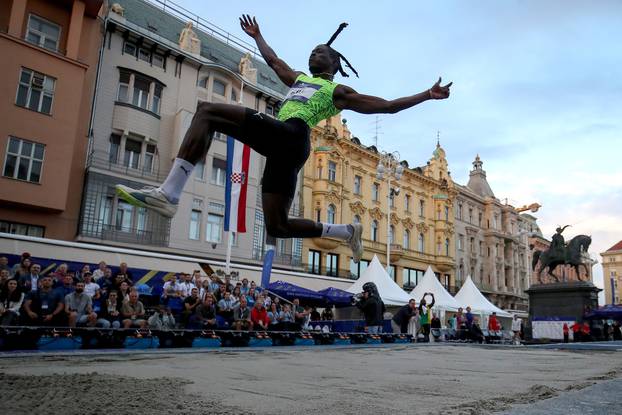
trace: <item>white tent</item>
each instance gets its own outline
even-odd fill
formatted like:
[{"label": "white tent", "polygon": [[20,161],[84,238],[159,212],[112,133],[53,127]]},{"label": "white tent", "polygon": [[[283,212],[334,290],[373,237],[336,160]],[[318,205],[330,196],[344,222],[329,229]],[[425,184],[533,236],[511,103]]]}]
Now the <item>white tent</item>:
[{"label": "white tent", "polygon": [[[434,293],[435,303],[434,308],[447,311],[456,311],[460,306],[447,290],[442,285],[429,266],[422,279],[410,293],[410,297],[414,298],[418,305],[425,292],[426,293]],[[429,295],[425,300],[429,302],[430,300]]]},{"label": "white tent", "polygon": [[345,290],[354,294],[362,292],[362,285],[368,282],[373,282],[377,287],[381,298],[386,305],[404,305],[410,300],[410,296],[398,285],[392,279],[381,264],[376,255],[374,255],[373,259],[365,271],[361,275],[358,280]]},{"label": "white tent", "polygon": [[455,299],[463,308],[470,307],[473,313],[488,315],[493,313],[491,312],[496,312],[497,316],[500,317],[512,318],[513,315],[497,307],[493,304],[481,293],[472,280],[470,274],[455,297]]}]

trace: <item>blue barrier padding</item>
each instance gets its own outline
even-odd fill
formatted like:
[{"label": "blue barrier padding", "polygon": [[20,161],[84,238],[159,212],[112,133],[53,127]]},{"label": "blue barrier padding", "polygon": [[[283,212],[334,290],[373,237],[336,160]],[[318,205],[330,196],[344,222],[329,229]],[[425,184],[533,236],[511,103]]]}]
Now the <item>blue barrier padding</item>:
[{"label": "blue barrier padding", "polygon": [[124,347],[128,349],[140,349],[159,348],[159,338],[154,336],[150,337],[137,337],[127,336],[124,342]]},{"label": "blue barrier padding", "polygon": [[193,348],[212,347],[221,347],[222,343],[221,339],[219,338],[208,338],[198,337],[193,340],[192,345]]},{"label": "blue barrier padding", "polygon": [[298,346],[304,346],[315,345],[315,340],[312,338],[297,338],[294,344]]},{"label": "blue barrier padding", "polygon": [[80,336],[74,337],[61,337],[47,336],[43,336],[37,341],[37,346],[39,350],[49,351],[58,350],[71,350],[80,349],[82,345],[82,340]]},{"label": "blue barrier padding", "polygon": [[249,348],[250,347],[263,347],[272,346],[272,339],[270,338],[262,338],[260,339],[255,337],[251,337],[248,343]]}]

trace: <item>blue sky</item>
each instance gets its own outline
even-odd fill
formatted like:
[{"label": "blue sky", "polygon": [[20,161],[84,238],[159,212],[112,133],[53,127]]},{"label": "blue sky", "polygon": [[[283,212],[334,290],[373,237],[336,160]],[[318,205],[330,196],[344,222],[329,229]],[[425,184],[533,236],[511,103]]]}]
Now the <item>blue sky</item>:
[{"label": "blue sky", "polygon": [[[315,45],[325,42],[343,20],[350,24],[333,44],[356,68],[361,77],[336,78],[360,92],[390,98],[413,94],[429,88],[439,76],[454,83],[450,100],[427,102],[398,114],[380,116],[381,133],[378,142],[380,149],[399,152],[412,166],[425,164],[435,146],[438,130],[455,181],[465,184],[475,155],[480,154],[491,186],[497,197],[515,206],[537,202],[543,206],[536,216],[545,235],[549,238],[558,224],[572,224],[564,233],[569,237],[582,233],[592,235],[591,255],[600,261],[600,254],[622,238],[622,45],[622,2],[614,0],[584,1],[450,1],[428,2],[399,1],[231,2],[208,2],[196,0],[176,0],[179,4],[237,36],[252,41],[241,31],[237,18],[242,12],[255,15],[265,38],[278,54],[295,69],[305,71],[309,52]],[[366,145],[373,144],[375,116],[343,112],[352,133]],[[602,276],[601,267],[596,266],[595,273]]]}]

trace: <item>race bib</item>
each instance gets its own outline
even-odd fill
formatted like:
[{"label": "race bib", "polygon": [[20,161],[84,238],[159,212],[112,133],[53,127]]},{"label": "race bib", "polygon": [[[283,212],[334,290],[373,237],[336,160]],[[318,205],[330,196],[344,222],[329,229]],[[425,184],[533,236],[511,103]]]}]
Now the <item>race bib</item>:
[{"label": "race bib", "polygon": [[315,92],[321,88],[321,85],[313,84],[301,81],[297,81],[292,86],[288,92],[285,98],[286,101],[290,100],[305,103],[310,99]]}]

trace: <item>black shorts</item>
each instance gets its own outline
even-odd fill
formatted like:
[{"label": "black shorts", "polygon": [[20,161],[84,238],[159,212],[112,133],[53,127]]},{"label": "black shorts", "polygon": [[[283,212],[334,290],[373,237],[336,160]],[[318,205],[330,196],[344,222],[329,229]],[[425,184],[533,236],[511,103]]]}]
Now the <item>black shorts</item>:
[{"label": "black shorts", "polygon": [[239,137],[233,136],[238,140],[248,145],[260,154],[267,158],[262,180],[262,192],[283,194],[292,199],[295,193],[298,174],[308,158],[310,153],[310,129],[306,122],[297,118],[289,119],[283,122],[257,111],[247,108],[243,125]]}]

